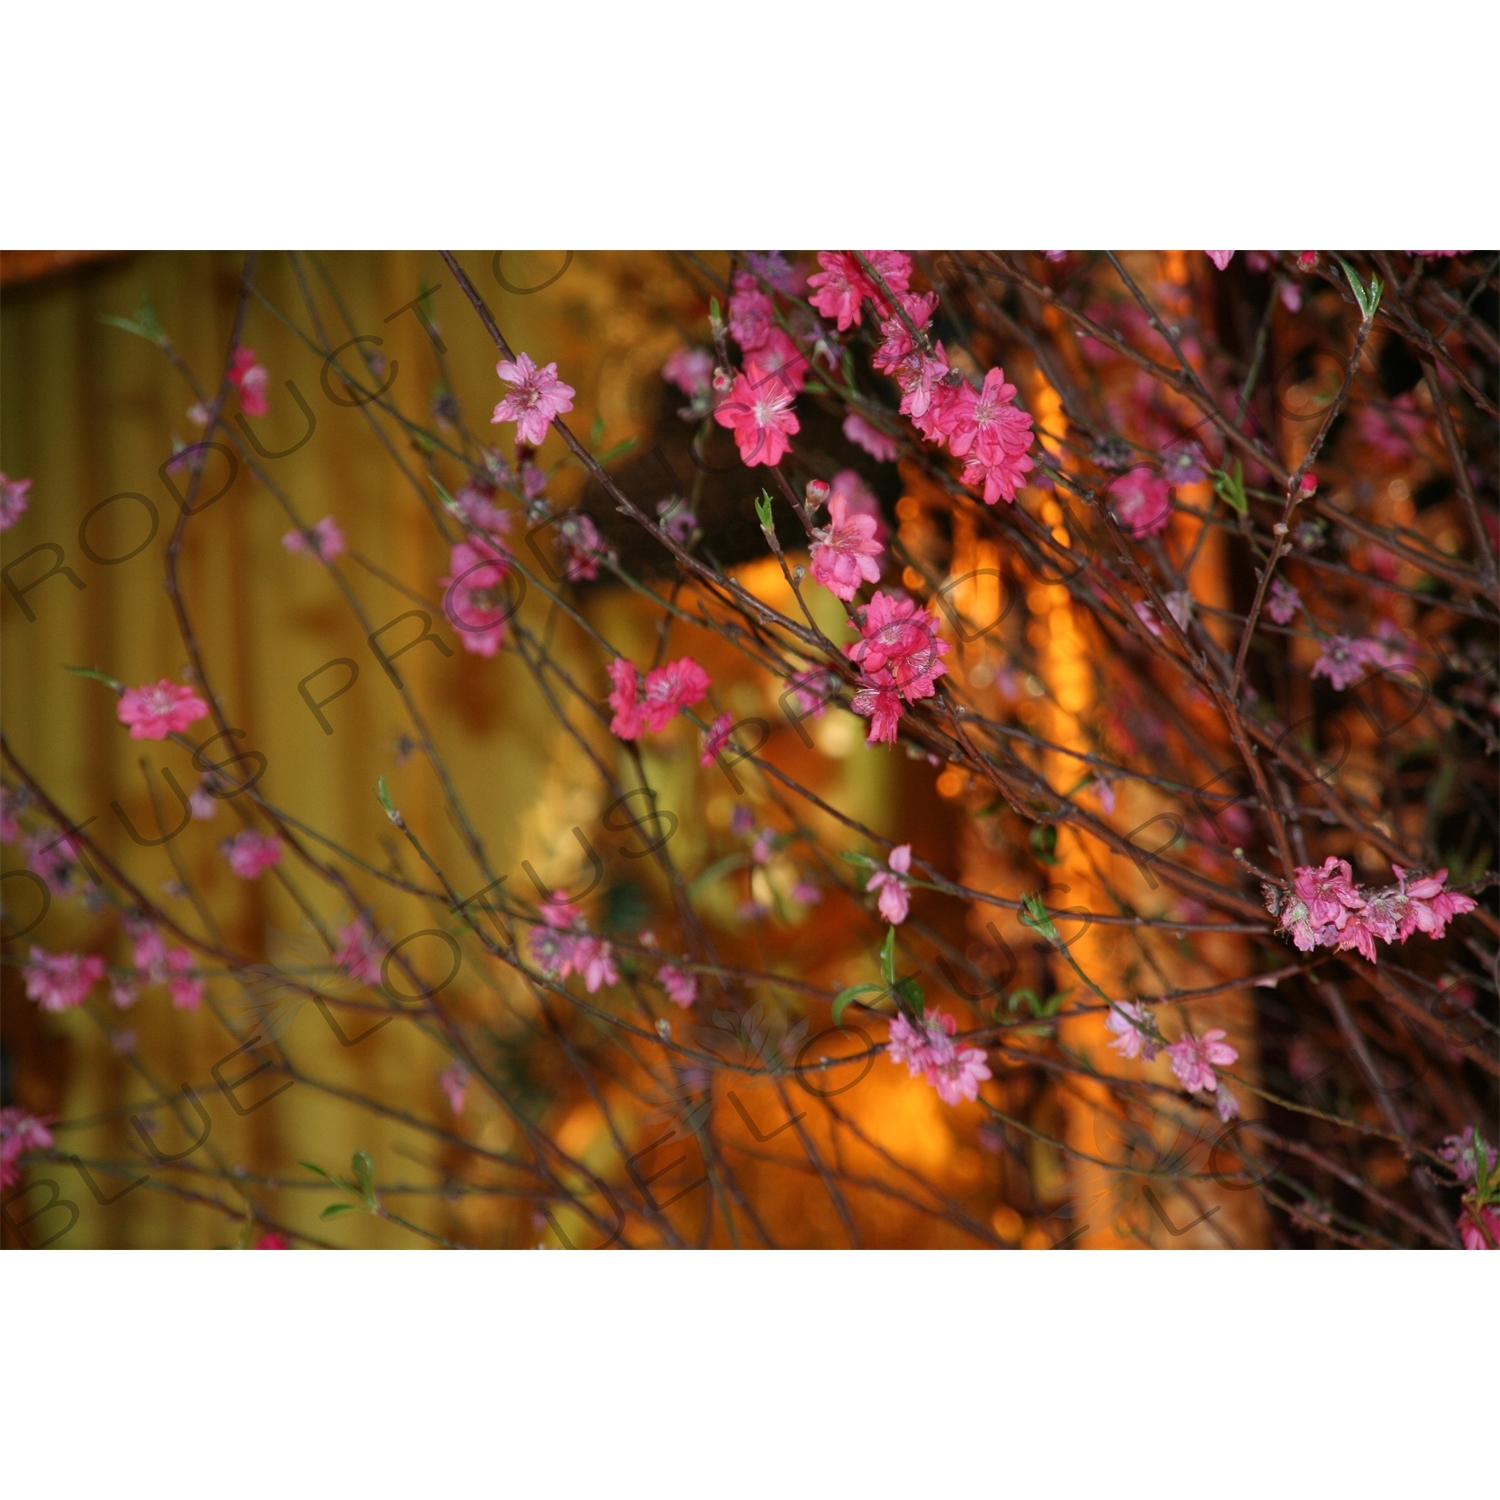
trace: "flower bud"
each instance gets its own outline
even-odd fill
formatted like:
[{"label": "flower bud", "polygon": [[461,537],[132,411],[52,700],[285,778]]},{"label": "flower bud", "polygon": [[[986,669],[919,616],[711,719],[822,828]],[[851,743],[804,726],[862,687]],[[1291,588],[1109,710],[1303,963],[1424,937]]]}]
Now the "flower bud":
[{"label": "flower bud", "polygon": [[814,478],[807,483],[805,493],[808,504],[815,507],[823,505],[828,499],[831,493],[831,485],[826,481]]}]

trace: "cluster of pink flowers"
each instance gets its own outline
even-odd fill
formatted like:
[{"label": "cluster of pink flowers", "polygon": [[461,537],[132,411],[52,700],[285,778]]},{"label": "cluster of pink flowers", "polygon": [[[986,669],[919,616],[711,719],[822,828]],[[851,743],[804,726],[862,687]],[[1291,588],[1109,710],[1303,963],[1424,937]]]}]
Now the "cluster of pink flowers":
[{"label": "cluster of pink flowers", "polygon": [[1167,480],[1145,466],[1137,466],[1113,481],[1108,490],[1117,517],[1131,536],[1138,540],[1165,531],[1171,516],[1170,487]]},{"label": "cluster of pink flowers", "polygon": [[0,532],[10,529],[29,506],[29,494],[33,481],[29,478],[12,480],[0,470]]},{"label": "cluster of pink flowers", "polygon": [[711,681],[706,671],[691,657],[679,658],[649,672],[643,679],[633,663],[622,657],[610,662],[607,671],[614,685],[607,702],[614,711],[610,731],[622,739],[638,740],[645,729],[659,733],[679,712],[700,702],[707,694]]},{"label": "cluster of pink flowers", "polygon": [[269,410],[266,392],[269,378],[268,371],[257,363],[255,350],[242,346],[236,349],[227,377],[229,382],[238,394],[241,407],[246,416],[263,416]]},{"label": "cluster of pink flowers", "polygon": [[44,1011],[59,1012],[80,1005],[93,987],[105,977],[105,961],[100,955],[73,953],[51,954],[41,947],[33,945],[26,975],[25,985],[28,998],[38,1003]]},{"label": "cluster of pink flowers", "polygon": [[919,608],[911,599],[877,591],[868,605],[854,615],[862,639],[845,648],[846,654],[861,667],[861,676],[850,706],[856,715],[871,718],[868,743],[894,743],[905,704],[934,695],[936,679],[947,672],[941,660],[952,647],[938,635],[935,617]]},{"label": "cluster of pink flowers", "polygon": [[899,446],[896,441],[857,413],[851,412],[845,418],[842,429],[847,438],[879,462],[893,462],[899,453]]},{"label": "cluster of pink flowers", "polygon": [[673,964],[664,964],[659,968],[657,977],[669,999],[683,1008],[690,1007],[697,999],[697,977]]},{"label": "cluster of pink flowers", "polygon": [[14,1187],[20,1180],[19,1158],[28,1149],[49,1149],[54,1143],[46,1122],[20,1107],[13,1106],[0,1109],[0,1188]]},{"label": "cluster of pink flowers", "polygon": [[911,1077],[923,1076],[948,1105],[957,1105],[961,1099],[975,1100],[981,1082],[993,1076],[987,1065],[985,1051],[976,1047],[958,1047],[952,1039],[957,1029],[956,1019],[940,1011],[930,1010],[915,1025],[904,1014],[897,1014],[890,1022],[887,1055],[893,1063],[906,1063]]},{"label": "cluster of pink flowers", "polygon": [[195,976],[193,954],[185,948],[168,948],[162,934],[154,925],[142,918],[127,917],[125,925],[132,944],[132,963],[136,971],[135,981],[117,977],[112,986],[111,997],[119,1008],[127,1008],[136,1001],[140,985],[165,985],[176,1009],[196,1011],[202,1003],[205,987],[203,981]]},{"label": "cluster of pink flowers", "polygon": [[517,442],[531,447],[539,447],[545,438],[548,427],[554,418],[573,409],[574,388],[559,380],[555,361],[539,368],[526,352],[520,352],[515,361],[501,360],[496,367],[497,375],[514,389],[494,407],[492,423],[513,422],[517,425]]},{"label": "cluster of pink flowers", "polygon": [[565,893],[559,891],[538,907],[544,924],[531,927],[529,938],[533,957],[547,978],[560,979],[575,973],[583,978],[589,994],[595,993],[602,985],[618,983],[612,946],[607,940],[591,935],[581,914]]},{"label": "cluster of pink flowers", "polygon": [[162,740],[170,733],[181,733],[192,723],[209,715],[208,705],[189,687],[164,679],[158,682],[124,690],[117,704],[117,714],[120,722],[130,727],[130,738]]},{"label": "cluster of pink flowers", "polygon": [[876,538],[877,518],[872,514],[852,512],[847,494],[834,491],[828,503],[830,525],[812,530],[811,569],[812,577],[843,601],[853,600],[863,581],[878,582],[882,572],[876,560],[884,549]]},{"label": "cluster of pink flowers", "polygon": [[909,874],[911,859],[911,845],[903,844],[893,849],[888,857],[888,870],[876,870],[866,885],[867,892],[879,891],[878,908],[883,919],[893,925],[902,924],[909,912],[909,891],[905,877]]},{"label": "cluster of pink flowers", "polygon": [[1161,1036],[1149,1007],[1140,1002],[1122,1001],[1112,1003],[1105,1024],[1113,1036],[1109,1044],[1123,1057],[1149,1062],[1164,1051],[1181,1086],[1188,1091],[1212,1093],[1217,1114],[1224,1123],[1240,1114],[1239,1100],[1218,1077],[1214,1068],[1232,1065],[1239,1057],[1237,1050],[1224,1040],[1226,1031],[1212,1028],[1198,1038],[1188,1031],[1175,1043],[1167,1044]]},{"label": "cluster of pink flowers", "polygon": [[1399,883],[1373,891],[1356,885],[1349,862],[1330,856],[1321,867],[1297,867],[1290,895],[1271,885],[1262,886],[1267,909],[1279,918],[1278,931],[1291,937],[1299,951],[1308,952],[1322,946],[1339,951],[1356,950],[1372,963],[1377,960],[1375,941],[1404,943],[1418,930],[1436,939],[1443,938],[1448,921],[1475,908],[1476,902],[1465,894],[1445,890],[1446,868],[1428,876],[1411,876],[1398,865],[1391,865]]},{"label": "cluster of pink flowers", "polygon": [[476,531],[452,548],[449,575],[439,581],[444,586],[444,614],[458,631],[465,651],[492,658],[503,643],[512,609],[507,600],[504,583],[510,568],[510,557],[503,545]]},{"label": "cluster of pink flowers", "polygon": [[979,389],[949,366],[941,341],[931,340],[926,334],[938,304],[937,294],[905,295],[910,261],[898,252],[887,252],[901,260],[902,275],[884,278],[896,294],[900,309],[877,297],[883,315],[879,327],[882,341],[872,360],[873,367],[894,379],[902,394],[899,410],[910,418],[923,437],[966,461],[961,480],[967,485],[982,485],[985,504],[1014,500],[1016,491],[1034,462],[1026,455],[1032,441],[1032,417],[1012,404],[1016,391],[998,367],[988,370]]},{"label": "cluster of pink flowers", "polygon": [[286,551],[293,554],[311,552],[326,562],[342,554],[347,548],[346,540],[335,518],[330,515],[325,517],[310,529],[311,538],[301,530],[294,528],[283,535],[282,544]]},{"label": "cluster of pink flowers", "polygon": [[282,854],[281,842],[273,835],[263,835],[251,830],[244,830],[232,838],[222,841],[220,845],[235,875],[247,881],[257,880],[263,872],[280,861]]},{"label": "cluster of pink flowers", "polygon": [[388,945],[373,931],[366,918],[360,917],[339,929],[338,935],[339,943],[332,955],[332,965],[362,984],[372,986],[382,982],[382,961]]},{"label": "cluster of pink flowers", "polygon": [[1293,586],[1278,577],[1272,581],[1266,606],[1266,612],[1275,623],[1282,625],[1288,624],[1301,606],[1300,592]]},{"label": "cluster of pink flowers", "polygon": [[1319,657],[1311,669],[1310,676],[1327,678],[1335,689],[1343,690],[1362,679],[1370,670],[1411,671],[1415,664],[1416,650],[1394,622],[1382,621],[1377,625],[1374,637],[1354,639],[1344,635],[1334,635],[1325,642]]}]

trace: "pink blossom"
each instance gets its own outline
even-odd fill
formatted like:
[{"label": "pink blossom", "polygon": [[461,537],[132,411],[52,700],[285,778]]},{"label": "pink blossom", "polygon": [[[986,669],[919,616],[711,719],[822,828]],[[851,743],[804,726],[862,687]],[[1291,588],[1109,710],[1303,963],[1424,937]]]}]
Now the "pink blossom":
[{"label": "pink blossom", "polygon": [[1221,1028],[1206,1031],[1200,1040],[1189,1033],[1166,1049],[1172,1069],[1183,1088],[1191,1092],[1202,1090],[1213,1091],[1219,1086],[1213,1066],[1227,1066],[1234,1063],[1239,1055],[1236,1049],[1221,1039],[1227,1034]]},{"label": "pink blossom", "polygon": [[933,1059],[927,1075],[943,1102],[955,1107],[961,1099],[977,1099],[980,1082],[990,1079],[993,1075],[987,1064],[984,1051],[976,1047],[953,1049],[951,1054]]},{"label": "pink blossom", "polygon": [[335,518],[330,515],[321,519],[312,529],[312,544],[301,530],[294,528],[282,536],[282,545],[289,553],[298,554],[311,551],[325,561],[329,561],[346,551],[346,540]]},{"label": "pink blossom", "polygon": [[1492,1206],[1477,1207],[1471,1204],[1466,1207],[1459,1217],[1458,1226],[1465,1250],[1483,1250],[1500,1248],[1500,1208]]},{"label": "pink blossom", "polygon": [[1190,593],[1186,591],[1172,591],[1164,595],[1163,599],[1169,613],[1180,629],[1186,631],[1191,620],[1194,602]]},{"label": "pink blossom", "polygon": [[754,863],[761,866],[768,864],[773,855],[777,842],[777,835],[772,828],[763,828],[757,835],[752,843],[751,856]]},{"label": "pink blossom", "polygon": [[977,391],[968,381],[956,388],[953,396],[945,405],[939,425],[948,438],[949,449],[956,456],[963,457],[973,450],[984,465],[992,466],[1006,459],[1016,460],[1025,453],[1032,441],[1032,417],[1012,404],[1017,387],[1005,381],[1003,370],[997,367],[987,371],[982,388]]},{"label": "pink blossom", "polygon": [[963,484],[983,488],[982,498],[985,504],[994,505],[1000,499],[1013,504],[1017,489],[1024,484],[1024,475],[1035,466],[1028,456],[1015,456],[1005,452],[988,461],[978,456],[968,458],[961,476]]},{"label": "pink blossom", "polygon": [[1140,600],[1133,604],[1134,613],[1149,632],[1156,638],[1162,638],[1162,628],[1153,606],[1148,600]]},{"label": "pink blossom", "polygon": [[1112,782],[1101,775],[1096,775],[1093,784],[1093,790],[1099,801],[1101,807],[1107,816],[1113,815],[1116,807],[1116,795]]},{"label": "pink blossom", "polygon": [[472,471],[467,483],[454,495],[454,510],[470,528],[493,535],[508,534],[513,524],[512,512],[496,506],[493,498],[499,491],[499,477],[509,478],[508,466],[492,451],[486,450],[487,469]]},{"label": "pink blossom", "polygon": [[702,701],[711,686],[711,679],[705,670],[691,657],[682,657],[653,670],[646,675],[642,703],[646,729],[659,733],[680,712]]},{"label": "pink blossom", "polygon": [[661,966],[658,972],[658,978],[669,998],[678,1005],[684,1008],[691,1006],[697,998],[697,977],[674,965]]},{"label": "pink blossom", "polygon": [[776,328],[774,303],[770,295],[763,291],[754,277],[746,272],[735,272],[728,307],[730,333],[747,356],[764,346],[772,330]]},{"label": "pink blossom", "polygon": [[217,816],[218,800],[211,794],[209,777],[202,777],[189,795],[189,804],[191,816],[196,820],[205,821],[213,820]]},{"label": "pink blossom", "polygon": [[1332,635],[1324,642],[1319,656],[1310,671],[1310,677],[1326,677],[1335,689],[1343,690],[1365,676],[1366,659],[1361,645],[1346,635]]},{"label": "pink blossom", "polygon": [[146,983],[155,984],[164,982],[167,971],[167,949],[164,937],[156,926],[143,919],[127,916],[125,920],[126,931],[131,940],[131,962]]},{"label": "pink blossom", "polygon": [[1296,867],[1292,890],[1296,897],[1306,904],[1308,919],[1316,926],[1332,924],[1342,927],[1347,911],[1363,907],[1364,900],[1353,881],[1351,867],[1348,861],[1329,856],[1321,867]]},{"label": "pink blossom", "polygon": [[270,1232],[263,1236],[254,1247],[257,1250],[290,1250],[290,1245],[283,1235],[275,1232]]},{"label": "pink blossom", "polygon": [[1301,604],[1300,594],[1298,590],[1278,577],[1272,582],[1266,612],[1275,623],[1282,625],[1288,624],[1295,614]]},{"label": "pink blossom", "polygon": [[852,412],[845,418],[842,429],[845,437],[862,449],[878,462],[892,462],[898,457],[899,444],[884,432],[876,428],[856,412]]},{"label": "pink blossom", "polygon": [[204,982],[192,974],[194,959],[191,951],[181,948],[172,948],[166,953],[166,967],[168,971],[167,989],[175,1008],[194,1012],[199,1008],[205,991]]},{"label": "pink blossom", "polygon": [[571,961],[576,939],[552,926],[538,925],[531,928],[529,934],[529,943],[533,959],[546,977],[553,979],[566,972]]},{"label": "pink blossom", "polygon": [[571,950],[565,957],[560,970],[564,978],[571,972],[584,978],[587,992],[593,994],[603,985],[617,983],[619,977],[614,966],[612,945],[606,940],[590,936],[580,936],[572,941]]},{"label": "pink blossom", "polygon": [[981,1048],[959,1048],[951,1041],[957,1027],[954,1018],[939,1011],[928,1011],[916,1025],[900,1013],[891,1020],[886,1053],[892,1062],[906,1064],[911,1077],[924,1076],[948,1105],[955,1105],[962,1099],[976,1099],[980,1082],[992,1076]]},{"label": "pink blossom", "polygon": [[564,562],[564,576],[569,581],[595,580],[598,576],[600,559],[607,554],[593,519],[584,512],[575,510],[566,514],[555,529],[560,557]]},{"label": "pink blossom", "polygon": [[733,430],[742,461],[748,466],[777,464],[790,449],[789,435],[799,432],[800,425],[792,407],[793,396],[781,380],[766,373],[751,359],[745,372],[736,377],[728,397],[715,409],[714,416],[719,425]]},{"label": "pink blossom", "polygon": [[905,877],[909,874],[911,858],[911,845],[905,844],[893,848],[888,857],[888,869],[877,870],[870,878],[865,890],[879,892],[878,908],[882,917],[890,924],[897,925],[906,919],[909,909],[909,893]]},{"label": "pink blossom", "polygon": [[1447,891],[1444,887],[1448,872],[1446,868],[1436,871],[1432,876],[1414,876],[1408,886],[1408,872],[1393,864],[1392,868],[1398,879],[1400,893],[1408,903],[1399,924],[1399,940],[1404,943],[1413,932],[1419,930],[1437,940],[1444,936],[1447,923],[1456,916],[1475,909],[1476,902],[1465,894]]},{"label": "pink blossom", "polygon": [[1216,1115],[1223,1124],[1241,1115],[1242,1109],[1239,1099],[1226,1085],[1220,1084],[1216,1090],[1214,1098]]},{"label": "pink blossom", "polygon": [[559,380],[555,361],[539,369],[528,354],[520,352],[515,361],[501,360],[496,367],[497,375],[514,389],[494,407],[491,423],[512,422],[517,423],[517,441],[531,447],[539,447],[545,439],[549,424],[554,418],[573,409],[574,388]]},{"label": "pink blossom", "polygon": [[10,1188],[19,1183],[21,1175],[17,1162],[26,1151],[48,1149],[55,1144],[46,1122],[17,1105],[0,1109],[0,1188]]},{"label": "pink blossom", "polygon": [[27,997],[39,1003],[42,1010],[59,1012],[81,1004],[95,984],[105,977],[105,960],[97,954],[63,953],[54,955],[33,944],[25,982]]},{"label": "pink blossom", "polygon": [[1063,250],[1049,250],[1044,252],[1046,260],[1052,263],[1061,263],[1065,262],[1070,252]]},{"label": "pink blossom", "polygon": [[512,610],[504,585],[512,560],[502,545],[477,532],[452,547],[449,575],[439,580],[444,588],[444,614],[457,630],[466,652],[492,658],[503,642]]},{"label": "pink blossom", "polygon": [[1163,1047],[1153,1034],[1149,1008],[1138,1002],[1123,1001],[1112,1004],[1106,1019],[1106,1027],[1115,1034],[1110,1044],[1122,1057],[1150,1062]]},{"label": "pink blossom", "polygon": [[807,905],[817,905],[823,900],[823,891],[818,885],[805,879],[799,879],[794,884],[790,893],[792,900]]},{"label": "pink blossom", "polygon": [[229,382],[237,391],[244,415],[255,417],[263,415],[269,410],[266,392],[269,378],[268,371],[257,363],[255,350],[244,346],[237,348],[227,377]]},{"label": "pink blossom", "polygon": [[139,997],[139,987],[135,982],[121,976],[114,976],[111,980],[110,1000],[121,1010],[130,1008]]},{"label": "pink blossom", "polygon": [[263,872],[280,861],[282,853],[280,841],[273,835],[261,835],[252,830],[244,830],[230,839],[223,841],[220,846],[227,858],[233,872],[239,877],[248,881],[258,879]]},{"label": "pink blossom", "polygon": [[893,681],[890,672],[883,672],[876,674],[864,674],[850,704],[851,711],[858,716],[871,719],[871,725],[867,735],[867,743],[895,743],[898,737],[899,721],[904,711],[903,700]]},{"label": "pink blossom", "polygon": [[27,851],[27,866],[34,873],[42,878],[52,894],[65,896],[73,893],[74,880],[87,887],[92,884],[83,873],[79,843],[74,838],[39,832],[26,838],[23,843]]},{"label": "pink blossom", "polygon": [[875,521],[874,539],[883,545],[891,532],[881,510],[879,499],[866,483],[863,477],[857,470],[850,468],[837,471],[832,478],[827,499],[842,497],[851,516],[867,516]]},{"label": "pink blossom", "polygon": [[385,944],[374,932],[365,918],[361,917],[339,929],[338,943],[331,960],[333,967],[346,973],[361,984],[373,986],[382,982],[382,962],[386,949]]},{"label": "pink blossom", "polygon": [[639,739],[644,729],[644,710],[638,701],[640,678],[634,663],[622,657],[609,662],[606,670],[614,685],[606,701],[615,712],[609,727],[611,732],[620,738],[633,741]]},{"label": "pink blossom", "polygon": [[951,650],[950,644],[938,635],[935,618],[918,607],[911,599],[876,591],[869,605],[855,614],[862,639],[845,648],[847,655],[862,667],[864,673],[879,686],[881,671],[890,672],[890,682],[908,703],[934,695],[936,678],[947,673],[941,658]]},{"label": "pink blossom", "polygon": [[550,899],[539,903],[538,910],[544,922],[550,927],[560,930],[584,930],[584,920],[579,909],[562,890],[555,890]]},{"label": "pink blossom", "polygon": [[804,274],[788,262],[780,251],[765,252],[747,252],[746,263],[751,273],[776,289],[788,295],[797,295],[805,285]]},{"label": "pink blossom", "polygon": [[884,549],[875,538],[876,520],[869,515],[851,514],[847,499],[841,494],[834,494],[829,503],[829,526],[812,530],[811,569],[813,578],[840,599],[847,601],[854,598],[863,581],[879,582],[881,569],[875,560]]},{"label": "pink blossom", "polygon": [[0,470],[0,532],[10,529],[29,506],[28,494],[34,482],[29,478],[11,480]]},{"label": "pink blossom", "polygon": [[1415,645],[1393,621],[1383,620],[1377,624],[1374,636],[1365,638],[1355,643],[1355,652],[1364,663],[1375,668],[1395,672],[1411,672],[1415,666],[1418,652]]},{"label": "pink blossom", "polygon": [[839,677],[825,669],[810,668],[796,674],[785,683],[786,687],[794,702],[800,719],[819,718],[825,713],[828,702],[837,696],[841,685]]},{"label": "pink blossom", "polygon": [[1225,270],[1236,252],[1232,250],[1212,250],[1204,252],[1220,271]]},{"label": "pink blossom", "polygon": [[922,348],[920,339],[913,336],[913,328],[919,336],[925,333],[937,308],[939,300],[936,294],[904,295],[898,298],[900,309],[891,308],[880,324],[881,341],[870,361],[877,371],[897,377],[911,355]]},{"label": "pink blossom", "polygon": [[161,740],[169,733],[181,733],[192,723],[209,715],[208,705],[200,699],[192,688],[163,679],[157,683],[124,690],[117,704],[117,715],[121,723],[131,726],[130,738]]},{"label": "pink blossom", "polygon": [[729,713],[724,713],[715,718],[703,739],[703,745],[699,763],[702,767],[712,764],[728,743],[733,724],[733,716]]},{"label": "pink blossom", "polygon": [[[887,305],[884,295],[866,273],[853,251],[822,251],[816,256],[821,270],[808,278],[810,304],[826,317],[836,319],[838,331],[842,332],[862,322],[862,299],[868,295],[880,307]],[[865,251],[864,258],[879,274],[892,294],[907,291],[911,270],[909,258],[900,251]]]},{"label": "pink blossom", "polygon": [[1460,1182],[1473,1182],[1477,1180],[1479,1147],[1483,1147],[1488,1171],[1493,1176],[1499,1163],[1495,1151],[1471,1125],[1466,1127],[1462,1134],[1450,1134],[1435,1154],[1451,1163]]},{"label": "pink blossom", "polygon": [[713,355],[708,351],[696,348],[680,348],[671,355],[662,369],[663,378],[676,385],[690,399],[695,399],[710,391],[714,365]]},{"label": "pink blossom", "polygon": [[1116,516],[1133,537],[1140,539],[1165,531],[1171,516],[1170,490],[1167,482],[1146,466],[1138,466],[1111,483],[1108,493],[1113,497]]},{"label": "pink blossom", "polygon": [[448,1100],[452,1113],[456,1116],[461,1115],[464,1108],[466,1092],[471,1075],[462,1062],[455,1061],[439,1075],[439,1086]]},{"label": "pink blossom", "polygon": [[779,327],[772,327],[752,357],[754,366],[768,382],[794,396],[805,387],[809,371],[809,362],[792,337]]}]

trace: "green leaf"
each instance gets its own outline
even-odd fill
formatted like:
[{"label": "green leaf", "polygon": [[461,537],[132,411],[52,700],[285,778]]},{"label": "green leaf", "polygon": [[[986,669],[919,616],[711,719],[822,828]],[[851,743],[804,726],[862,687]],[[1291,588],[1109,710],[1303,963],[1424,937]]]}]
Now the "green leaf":
[{"label": "green leaf", "polygon": [[893,986],[896,981],[894,958],[896,931],[894,926],[890,926],[885,940],[882,946],[880,954],[881,971],[887,986]]},{"label": "green leaf", "polygon": [[722,316],[719,302],[716,297],[712,297],[710,303],[709,316],[711,327],[716,330],[722,325]]},{"label": "green leaf", "polygon": [[1057,831],[1055,825],[1042,824],[1033,827],[1029,839],[1029,843],[1033,854],[1041,863],[1051,866],[1059,863],[1055,853],[1057,841]]},{"label": "green leaf", "polygon": [[377,796],[390,821],[398,826],[402,826],[401,814],[396,808],[390,795],[383,776],[377,779]]},{"label": "green leaf", "polygon": [[163,336],[163,330],[157,319],[149,301],[144,299],[134,319],[111,315],[100,315],[100,321],[104,323],[140,337],[150,342],[159,344]]},{"label": "green leaf", "polygon": [[1039,894],[1028,894],[1023,897],[1024,913],[1019,918],[1022,924],[1031,927],[1040,933],[1056,946],[1060,946],[1060,938],[1053,922]]},{"label": "green leaf", "polygon": [[925,1012],[925,996],[924,991],[913,976],[907,976],[897,981],[894,987],[897,994],[904,999],[915,1014],[920,1017]]},{"label": "green leaf", "polygon": [[1012,992],[1007,998],[1006,1002],[1007,1010],[1014,1015],[1021,1005],[1024,1001],[1033,1015],[1038,1014],[1039,998],[1034,990],[1023,988]]},{"label": "green leaf", "polygon": [[347,1185],[319,1166],[304,1160],[299,1162],[301,1166],[320,1176],[341,1190],[345,1190]]},{"label": "green leaf", "polygon": [[99,681],[108,686],[118,694],[124,693],[124,685],[108,675],[94,669],[75,667],[65,667],[64,670],[74,675]]},{"label": "green leaf", "polygon": [[1242,516],[1246,514],[1248,506],[1248,500],[1243,474],[1243,462],[1237,458],[1233,475],[1223,470],[1215,470],[1212,476],[1215,493],[1232,509]]},{"label": "green leaf", "polygon": [[775,531],[772,509],[772,497],[764,489],[760,497],[754,502],[761,529],[769,535],[774,535]]},{"label": "green leaf", "polygon": [[368,1152],[362,1150],[352,1154],[352,1167],[363,1198],[367,1206],[373,1208],[377,1202],[375,1193],[373,1160]]},{"label": "green leaf", "polygon": [[345,1214],[359,1211],[359,1205],[347,1203],[336,1203],[325,1206],[320,1215],[320,1219],[330,1219]]},{"label": "green leaf", "polygon": [[839,851],[838,857],[847,862],[869,869],[879,868],[879,862],[866,855],[848,851]]},{"label": "green leaf", "polygon": [[590,447],[596,446],[604,433],[605,427],[604,421],[601,415],[596,414],[592,421],[590,433]]},{"label": "green leaf", "polygon": [[873,992],[882,993],[882,987],[874,984],[862,984],[849,987],[841,991],[834,1001],[832,1007],[832,1019],[836,1027],[841,1024],[841,1017],[848,1004],[861,995]]},{"label": "green leaf", "polygon": [[1349,264],[1341,257],[1336,257],[1348,280],[1365,322],[1372,321],[1378,308],[1383,291],[1383,286],[1378,276],[1373,276],[1367,286]]}]

